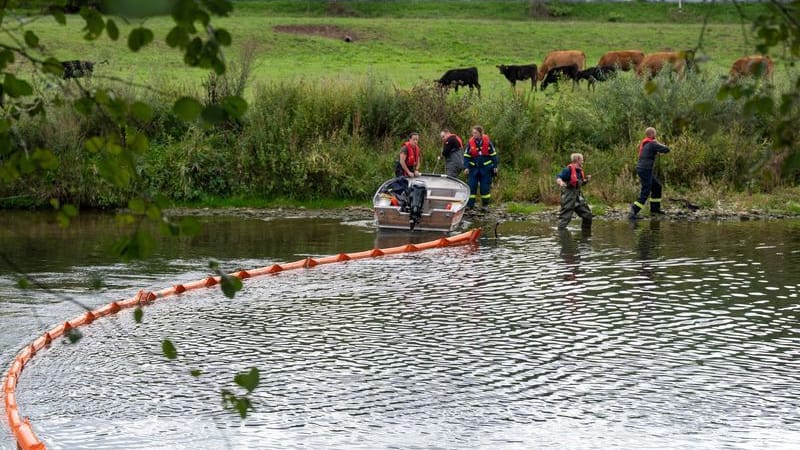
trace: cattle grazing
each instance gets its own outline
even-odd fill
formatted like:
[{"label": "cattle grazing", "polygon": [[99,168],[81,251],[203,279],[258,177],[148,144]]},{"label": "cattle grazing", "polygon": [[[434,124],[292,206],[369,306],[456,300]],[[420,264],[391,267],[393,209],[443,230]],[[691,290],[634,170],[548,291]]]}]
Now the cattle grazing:
[{"label": "cattle grazing", "polygon": [[[93,74],[93,70],[96,63],[91,61],[73,60],[68,61],[62,61],[61,65],[63,69],[63,79],[87,77],[91,76]],[[99,64],[108,63],[107,59],[100,62]]]},{"label": "cattle grazing", "polygon": [[612,77],[616,74],[616,66],[594,66],[578,72],[575,78],[576,82],[580,82],[582,80],[587,80],[588,84],[588,88],[594,89],[594,83],[601,81],[605,81]]},{"label": "cattle grazing", "polygon": [[543,80],[548,72],[555,67],[560,67],[574,65],[578,65],[578,70],[582,70],[585,66],[585,60],[586,58],[584,52],[577,50],[565,50],[561,51],[553,51],[548,54],[539,68],[538,79]]},{"label": "cattle grazing", "polygon": [[560,66],[552,68],[545,75],[540,86],[540,90],[544,90],[550,83],[557,83],[561,79],[567,78],[573,80],[573,89],[577,80],[577,75],[580,71],[578,65],[572,64],[573,65]]},{"label": "cattle grazing", "polygon": [[530,64],[528,65],[498,65],[496,66],[509,82],[515,87],[517,81],[523,81],[527,79],[531,79],[531,90],[535,89],[536,84],[538,77],[537,68],[537,64]]},{"label": "cattle grazing", "polygon": [[694,69],[694,51],[690,50],[684,51],[671,51],[657,52],[645,55],[641,63],[637,68],[637,76],[652,79],[662,71],[665,67],[669,66],[671,70],[681,76],[688,70]]},{"label": "cattle grazing", "polygon": [[774,64],[769,56],[752,55],[754,56],[747,56],[737,59],[733,64],[730,70],[729,78],[730,82],[736,82],[741,78],[759,76],[767,80],[771,80],[774,68]]},{"label": "cattle grazing", "polygon": [[626,50],[622,51],[610,51],[601,56],[597,64],[598,67],[616,67],[618,70],[627,71],[634,69],[641,63],[644,58],[644,52],[637,50]]},{"label": "cattle grazing", "polygon": [[476,67],[465,68],[453,69],[446,71],[444,75],[439,79],[434,81],[444,88],[454,87],[457,93],[459,86],[468,86],[471,90],[475,87],[477,88],[479,95],[481,87],[478,80],[478,71]]}]

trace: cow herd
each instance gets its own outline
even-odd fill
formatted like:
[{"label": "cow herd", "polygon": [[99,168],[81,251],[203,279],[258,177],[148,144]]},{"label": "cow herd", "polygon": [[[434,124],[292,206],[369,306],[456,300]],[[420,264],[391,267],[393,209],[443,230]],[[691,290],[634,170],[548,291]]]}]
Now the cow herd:
[{"label": "cow herd", "polygon": [[[499,71],[514,87],[518,81],[530,80],[532,91],[539,82],[541,91],[549,85],[563,79],[572,80],[574,86],[586,79],[589,88],[594,88],[595,83],[607,80],[620,71],[634,71],[639,78],[651,79],[667,68],[679,76],[694,68],[695,57],[693,50],[679,51],[664,51],[647,54],[639,50],[610,51],[601,56],[596,66],[585,68],[586,56],[581,50],[561,50],[548,53],[540,67],[535,64],[521,65],[496,65]],[[729,81],[735,82],[745,77],[759,76],[770,79],[773,71],[773,61],[767,56],[744,56],[735,61],[729,72]],[[476,67],[449,70],[435,82],[443,88],[453,87],[457,91],[459,87],[477,88],[480,94],[480,84],[478,80],[478,71]]]}]

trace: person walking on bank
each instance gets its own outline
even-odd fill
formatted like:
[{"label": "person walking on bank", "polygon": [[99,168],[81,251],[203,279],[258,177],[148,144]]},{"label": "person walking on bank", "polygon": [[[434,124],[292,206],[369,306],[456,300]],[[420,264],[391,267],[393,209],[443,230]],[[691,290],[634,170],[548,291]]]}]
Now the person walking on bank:
[{"label": "person walking on bank", "polygon": [[470,190],[470,196],[466,206],[468,208],[474,208],[476,201],[479,184],[482,208],[486,210],[491,202],[491,194],[490,194],[493,177],[497,175],[498,169],[498,159],[496,150],[488,135],[483,133],[483,128],[478,125],[472,127],[471,132],[472,136],[469,140],[464,152],[463,157],[464,173],[467,174],[467,179]]},{"label": "person walking on bank", "polygon": [[443,142],[442,154],[436,158],[438,159],[445,158],[445,174],[454,178],[458,178],[459,175],[464,168],[463,163],[463,156],[462,152],[463,146],[463,140],[457,135],[452,133],[446,128],[441,131],[440,135]]},{"label": "person walking on bank", "polygon": [[395,166],[395,173],[396,177],[406,176],[409,177],[421,175],[419,169],[422,162],[422,155],[419,146],[419,133],[414,132],[409,135],[409,140],[402,144],[398,159]]},{"label": "person walking on bank", "polygon": [[662,204],[662,185],[654,173],[654,167],[657,155],[660,153],[667,153],[671,150],[661,143],[655,140],[656,136],[656,129],[652,127],[648,127],[645,131],[645,136],[640,143],[638,150],[639,153],[637,167],[637,173],[640,179],[641,185],[641,189],[639,197],[631,206],[630,219],[637,219],[639,211],[643,209],[646,201],[650,196],[650,211],[651,215],[660,215],[664,214],[661,208]]},{"label": "person walking on bank", "polygon": [[584,158],[582,154],[574,152],[571,156],[571,163],[556,176],[556,182],[562,188],[561,197],[561,206],[559,214],[558,230],[565,230],[575,212],[582,220],[582,228],[587,229],[591,228],[592,220],[592,215],[591,210],[581,192],[581,186],[586,183],[591,179],[591,175],[586,175],[583,169]]}]

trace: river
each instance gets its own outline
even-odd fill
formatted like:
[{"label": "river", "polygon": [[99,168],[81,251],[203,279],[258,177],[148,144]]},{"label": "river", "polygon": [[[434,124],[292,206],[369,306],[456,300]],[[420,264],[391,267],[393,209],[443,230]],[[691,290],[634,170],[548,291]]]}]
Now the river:
[{"label": "river", "polygon": [[[16,390],[20,410],[49,449],[276,449],[299,448],[354,449],[793,449],[800,445],[800,301],[800,220],[696,223],[645,220],[638,223],[596,221],[592,233],[558,233],[549,222],[507,222],[487,227],[478,244],[333,264],[250,279],[233,300],[216,289],[193,291],[145,307],[143,322],[135,323],[130,309],[90,324],[77,343],[56,342],[26,365]],[[81,305],[92,308],[134,295],[140,289],[155,290],[209,276],[211,259],[227,272],[326,255],[408,243],[408,233],[377,234],[369,222],[305,218],[261,220],[228,217],[202,218],[203,230],[197,237],[161,239],[153,257],[127,265],[107,256],[120,228],[111,215],[83,215],[68,229],[59,228],[47,213],[4,213],[0,214],[0,252],[11,261],[0,261],[0,362],[4,374],[18,351],[53,325],[82,313]],[[254,367],[260,371],[260,383],[250,396],[253,408],[244,420],[220,404],[223,389],[243,395],[233,376]],[[169,361],[160,350],[163,338],[174,342],[179,358]],[[0,449],[15,448],[3,413]],[[19,290],[17,271],[26,273],[35,288]],[[414,234],[416,242],[439,236]]]}]

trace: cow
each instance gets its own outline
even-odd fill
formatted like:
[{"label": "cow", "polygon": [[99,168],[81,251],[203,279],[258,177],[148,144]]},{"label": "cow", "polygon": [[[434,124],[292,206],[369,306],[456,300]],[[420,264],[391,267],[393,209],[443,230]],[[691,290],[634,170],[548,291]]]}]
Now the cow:
[{"label": "cow", "polygon": [[771,80],[774,68],[774,64],[772,60],[769,56],[754,55],[740,58],[735,61],[731,67],[729,78],[730,82],[737,82],[740,78],[747,77],[760,76],[765,79]]},{"label": "cow", "polygon": [[634,69],[641,63],[644,58],[644,52],[637,50],[625,50],[623,51],[610,51],[601,56],[597,64],[598,67],[616,67],[618,70],[627,71]]},{"label": "cow", "polygon": [[616,66],[594,66],[581,71],[576,74],[575,81],[579,83],[582,80],[587,80],[589,89],[594,89],[594,84],[599,81],[605,81],[607,80],[616,74]]},{"label": "cow", "polygon": [[560,66],[552,68],[547,72],[540,86],[540,90],[544,90],[549,84],[558,82],[559,79],[568,78],[573,81],[573,89],[577,81],[577,74],[580,72],[578,64],[571,64],[573,65]]},{"label": "cow", "polygon": [[548,54],[539,68],[538,79],[543,80],[548,72],[552,68],[564,66],[577,65],[579,70],[582,70],[585,66],[585,60],[586,58],[584,52],[577,50],[564,50],[562,51],[553,51]]},{"label": "cow", "polygon": [[[89,77],[93,74],[93,70],[96,63],[91,61],[73,60],[68,61],[62,61],[61,64],[63,70],[62,79]],[[100,62],[99,64],[108,63],[107,59]]]},{"label": "cow", "polygon": [[443,76],[439,79],[434,81],[444,88],[454,87],[457,93],[459,86],[468,86],[471,90],[476,87],[479,95],[481,87],[478,80],[478,71],[476,67],[452,69],[445,72]]},{"label": "cow", "polygon": [[517,81],[522,81],[527,79],[531,79],[531,90],[535,89],[538,76],[536,64],[522,65],[501,65],[496,66],[509,82],[515,87]]},{"label": "cow", "polygon": [[671,70],[681,76],[688,70],[694,69],[694,51],[690,50],[684,51],[666,51],[647,54],[637,68],[637,76],[652,79],[662,71],[666,66],[671,67]]}]

